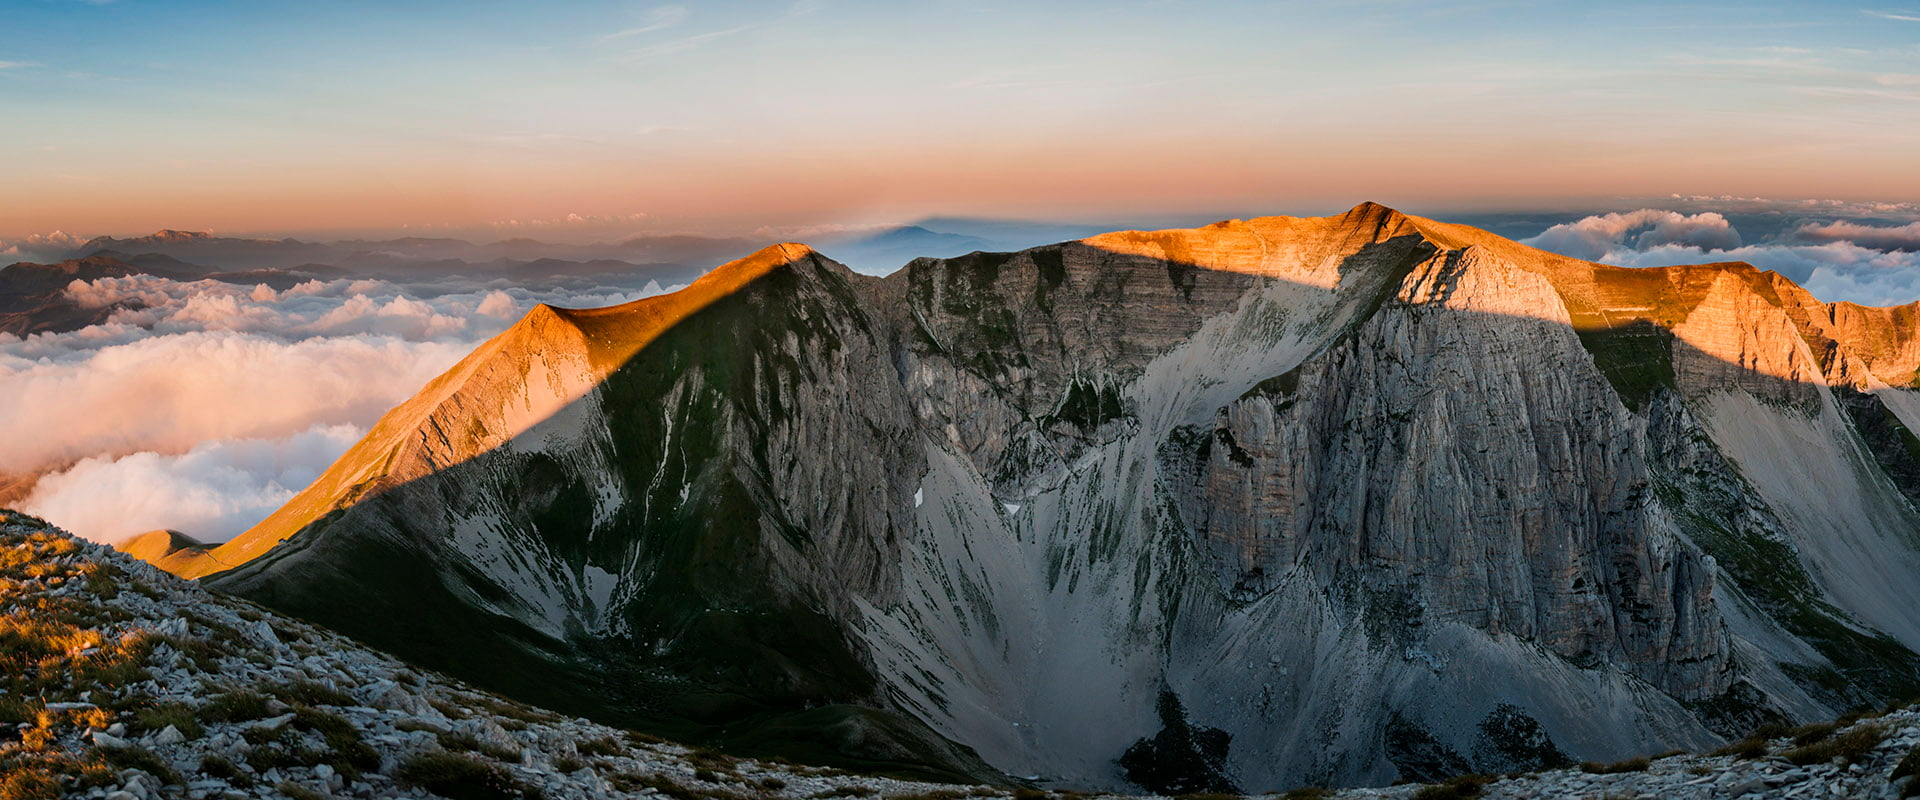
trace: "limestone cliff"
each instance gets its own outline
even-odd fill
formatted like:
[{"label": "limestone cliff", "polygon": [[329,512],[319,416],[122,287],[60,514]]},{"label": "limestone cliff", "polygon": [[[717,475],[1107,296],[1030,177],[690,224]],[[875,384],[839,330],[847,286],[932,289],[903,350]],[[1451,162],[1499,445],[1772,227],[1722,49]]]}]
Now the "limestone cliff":
[{"label": "limestone cliff", "polygon": [[1920,358],[1911,311],[1822,304],[1780,277],[1739,263],[1630,271],[1547,254],[1485,233],[1365,204],[1337,217],[1239,220],[1192,230],[1116,233],[1022,252],[917,260],[885,279],[862,277],[799,245],[777,245],[668,296],[592,311],[539,308],[394,411],[322,478],[258,528],[175,569],[534,701],[729,746],[963,775],[1001,772],[1069,784],[1182,792],[1418,779],[1709,745],[1758,721],[1815,717],[1920,689],[1919,525],[1920,397],[1907,388]]}]

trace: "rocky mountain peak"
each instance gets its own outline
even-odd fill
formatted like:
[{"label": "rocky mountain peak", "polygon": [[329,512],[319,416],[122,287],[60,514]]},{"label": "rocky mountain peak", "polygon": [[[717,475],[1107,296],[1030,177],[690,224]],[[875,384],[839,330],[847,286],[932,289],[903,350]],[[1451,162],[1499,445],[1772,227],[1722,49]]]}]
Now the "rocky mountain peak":
[{"label": "rocky mountain peak", "polygon": [[210,241],[214,238],[212,232],[163,229],[152,234],[122,239],[106,235],[94,237],[81,247],[82,251],[90,251],[102,248],[179,243],[201,241]]},{"label": "rocky mountain peak", "polygon": [[163,229],[152,234],[146,238],[156,241],[167,242],[212,238],[213,233],[206,231],[184,231],[169,229]]},{"label": "rocky mountain peak", "polygon": [[797,243],[781,243],[762,248],[751,255],[714,268],[680,291],[609,307],[594,309],[569,309],[549,308],[535,324],[544,324],[547,312],[580,329],[593,347],[592,360],[602,371],[617,368],[660,334],[720,300],[736,294],[774,274],[826,268],[827,264],[842,274],[851,275],[851,271],[822,258],[809,246]]},{"label": "rocky mountain peak", "polygon": [[743,731],[814,731],[824,713],[853,730],[832,757],[897,761],[1174,792],[1308,782],[1381,783],[1713,745],[1759,722],[1816,718],[1920,688],[1920,552],[1898,532],[1919,526],[1920,460],[1908,449],[1920,402],[1887,375],[1913,357],[1911,314],[1828,306],[1745,264],[1626,270],[1553,255],[1484,232],[1365,204],[1331,217],[1258,217],[1185,230],[1121,231],[1023,251],[916,260],[884,280],[856,275],[800,244],[775,245],[713,271],[679,292],[603,309],[537,308],[389,414],[323,477],[258,527],[178,568],[215,586],[352,632],[512,694],[736,744]]}]

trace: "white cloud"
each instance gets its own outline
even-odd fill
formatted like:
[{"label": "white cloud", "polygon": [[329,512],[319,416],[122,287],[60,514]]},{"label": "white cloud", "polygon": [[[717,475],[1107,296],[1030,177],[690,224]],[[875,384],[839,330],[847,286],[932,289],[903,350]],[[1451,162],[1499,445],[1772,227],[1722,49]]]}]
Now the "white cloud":
[{"label": "white cloud", "polygon": [[[1865,216],[1883,214],[1920,214],[1920,204],[1907,202],[1845,200],[1832,198],[1776,199],[1727,195],[1681,195],[1671,194],[1670,199],[1681,205],[1704,206],[1710,210],[1745,213],[1792,213],[1809,211],[1831,216]],[[1876,76],[1874,82],[1891,84],[1905,81],[1914,76]]]},{"label": "white cloud", "polygon": [[[1781,273],[1824,301],[1845,301],[1878,306],[1906,304],[1920,300],[1920,224],[1874,225],[1845,220],[1805,223],[1781,235],[1785,240],[1744,245],[1732,224],[1716,210],[1689,214],[1667,210],[1642,209],[1631,212],[1594,215],[1556,226],[1522,242],[1555,252],[1621,266],[1646,267],[1738,261]],[[1826,216],[1853,214],[1881,216],[1914,212],[1910,204],[1823,200],[1779,201],[1761,198],[1673,196],[1683,203],[1712,203],[1723,208],[1740,208],[1757,215]]]},{"label": "white cloud", "polygon": [[467,354],[469,343],[411,342],[388,336],[327,337],[288,342],[257,334],[204,331],[146,338],[36,360],[0,355],[0,437],[0,472],[29,472],[92,456],[117,456],[140,452],[177,453],[214,439],[284,437],[318,423],[367,425]]},{"label": "white cloud", "polygon": [[631,63],[639,63],[694,50],[702,47],[711,42],[733,36],[760,27],[756,23],[691,35],[630,51],[621,56],[621,60]]},{"label": "white cloud", "polygon": [[647,12],[644,23],[639,26],[625,29],[601,36],[600,41],[604,42],[643,34],[670,28],[684,21],[687,15],[685,7],[676,5],[654,7]]},{"label": "white cloud", "polygon": [[1742,245],[1739,234],[1722,214],[1708,211],[1690,215],[1660,209],[1641,209],[1631,212],[1588,216],[1575,222],[1556,225],[1522,243],[1561,254],[1596,261],[1610,251],[1624,246],[1639,250],[1665,245],[1693,246],[1706,250],[1727,250]]},{"label": "white cloud", "polygon": [[57,230],[47,234],[30,234],[23,239],[11,241],[0,241],[0,255],[13,256],[23,258],[52,258],[56,256],[64,257],[87,241],[90,237],[78,236]]},{"label": "white cloud", "polygon": [[505,282],[459,278],[414,285],[369,279],[306,282],[281,291],[209,281],[181,282],[146,275],[71,282],[64,292],[75,303],[97,308],[120,306],[107,323],[58,334],[0,337],[0,475],[45,472],[25,505],[65,528],[105,541],[161,527],[177,528],[201,539],[223,540],[256,523],[308,483],[381,416],[539,301],[576,308],[613,305],[663,292],[661,286],[534,292]]},{"label": "white cloud", "polygon": [[519,305],[507,292],[495,290],[487,294],[476,308],[476,313],[487,316],[502,317],[511,317],[520,313]]},{"label": "white cloud", "polygon": [[[89,309],[124,304],[110,319],[110,323],[136,326],[158,334],[216,330],[267,334],[286,339],[367,334],[391,336],[410,341],[478,342],[505,328],[514,310],[542,301],[572,307],[593,307],[618,304],[662,291],[656,283],[638,291],[614,288],[537,293],[516,287],[500,289],[463,285],[451,280],[424,287],[405,286],[374,279],[309,281],[279,292],[263,285],[247,286],[210,281],[181,282],[145,275],[72,281],[64,292],[69,299]],[[421,300],[414,292],[420,288],[432,295]]]},{"label": "white cloud", "polygon": [[1683,245],[1661,245],[1643,251],[1621,248],[1603,254],[1599,261],[1622,266],[1644,267],[1736,261],[1744,261],[1760,268],[1776,271],[1797,283],[1823,301],[1845,301],[1878,306],[1903,304],[1920,300],[1920,253],[1887,252],[1844,242],[1811,245],[1756,245],[1710,251]]},{"label": "white cloud", "polygon": [[1846,301],[1871,306],[1903,305],[1920,299],[1920,271],[1910,269],[1903,271],[1882,271],[1846,270],[1824,267],[1817,267],[1808,278],[1800,283],[1818,298],[1830,301]]},{"label": "white cloud", "polygon": [[87,538],[112,543],[149,530],[167,528],[185,531],[204,541],[225,541],[257,523],[317,477],[365,432],[352,425],[316,425],[288,436],[271,439],[227,439],[201,442],[179,456],[144,452],[117,458],[95,457],[84,459],[65,471],[43,477],[21,507]]},{"label": "white cloud", "polygon": [[1883,250],[1920,250],[1920,221],[1898,226],[1881,226],[1864,224],[1848,221],[1836,221],[1822,224],[1810,223],[1802,226],[1794,232],[1796,238],[1807,241],[1820,242],[1849,242],[1871,248]]}]

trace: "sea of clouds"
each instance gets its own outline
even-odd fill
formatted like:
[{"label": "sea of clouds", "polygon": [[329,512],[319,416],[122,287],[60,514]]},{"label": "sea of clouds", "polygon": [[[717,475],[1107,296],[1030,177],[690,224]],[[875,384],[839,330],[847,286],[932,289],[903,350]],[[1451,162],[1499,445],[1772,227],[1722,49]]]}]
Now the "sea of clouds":
[{"label": "sea of clouds", "polygon": [[180,530],[206,541],[224,541],[256,523],[317,477],[383,414],[539,302],[587,308],[621,303],[663,291],[660,286],[538,290],[454,278],[428,284],[367,280],[311,281],[288,289],[136,276],[72,282],[66,296],[91,308],[126,303],[139,309],[117,311],[106,323],[71,332],[0,338],[0,475],[41,475],[32,492],[16,505],[91,539],[112,542],[158,527]]},{"label": "sea of clouds", "polygon": [[1728,216],[1714,211],[1690,212],[1644,208],[1632,211],[1597,214],[1553,226],[1522,243],[1570,256],[1619,266],[1642,267],[1741,261],[1781,273],[1824,301],[1845,301],[1874,306],[1903,304],[1920,300],[1920,222],[1827,220],[1812,219],[1775,224],[1776,209],[1760,219],[1777,226],[1761,241],[1746,241]]}]

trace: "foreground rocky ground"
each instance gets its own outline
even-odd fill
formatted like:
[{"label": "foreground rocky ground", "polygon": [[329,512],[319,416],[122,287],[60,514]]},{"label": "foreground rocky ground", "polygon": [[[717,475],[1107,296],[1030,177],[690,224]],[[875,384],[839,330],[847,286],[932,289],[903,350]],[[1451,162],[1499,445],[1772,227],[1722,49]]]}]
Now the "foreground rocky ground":
[{"label": "foreground rocky ground", "polygon": [[[65,796],[127,800],[174,798],[448,797],[453,798],[666,796],[680,800],[1011,797],[1021,800],[1080,800],[1080,793],[1004,787],[934,785],[747,759],[687,747],[514,703],[406,665],[350,640],[185,582],[108,548],[78,540],[32,517],[0,510],[0,726],[0,799]],[[1903,709],[1838,724],[1761,732],[1714,755],[1681,755],[1499,778],[1462,778],[1447,784],[1342,790],[1294,789],[1278,797],[1443,800],[1450,798],[1896,798],[1920,794],[1911,774],[1920,763],[1920,710]]]}]

